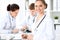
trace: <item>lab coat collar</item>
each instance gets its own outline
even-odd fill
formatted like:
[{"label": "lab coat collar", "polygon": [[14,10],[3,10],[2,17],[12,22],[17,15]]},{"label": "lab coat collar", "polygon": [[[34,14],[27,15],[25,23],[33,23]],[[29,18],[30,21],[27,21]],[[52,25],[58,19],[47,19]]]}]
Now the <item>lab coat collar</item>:
[{"label": "lab coat collar", "polygon": [[12,17],[10,13],[8,13],[8,15],[12,21],[16,19],[17,18]]},{"label": "lab coat collar", "polygon": [[36,27],[43,18],[46,14],[44,12],[44,14],[41,19],[38,20],[38,22],[36,22],[37,17],[36,15],[35,21],[36,25]]}]

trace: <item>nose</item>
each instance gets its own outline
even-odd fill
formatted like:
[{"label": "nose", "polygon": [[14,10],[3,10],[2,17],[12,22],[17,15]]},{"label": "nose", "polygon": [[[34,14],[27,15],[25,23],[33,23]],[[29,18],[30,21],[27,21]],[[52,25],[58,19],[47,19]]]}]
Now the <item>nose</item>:
[{"label": "nose", "polygon": [[38,9],[40,9],[39,5],[37,8]]}]

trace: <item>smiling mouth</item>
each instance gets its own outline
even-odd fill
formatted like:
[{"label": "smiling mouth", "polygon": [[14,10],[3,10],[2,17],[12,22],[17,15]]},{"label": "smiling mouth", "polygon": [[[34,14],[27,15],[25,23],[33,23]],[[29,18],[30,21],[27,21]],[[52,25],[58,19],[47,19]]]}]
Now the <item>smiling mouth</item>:
[{"label": "smiling mouth", "polygon": [[42,10],[37,10],[40,11]]}]

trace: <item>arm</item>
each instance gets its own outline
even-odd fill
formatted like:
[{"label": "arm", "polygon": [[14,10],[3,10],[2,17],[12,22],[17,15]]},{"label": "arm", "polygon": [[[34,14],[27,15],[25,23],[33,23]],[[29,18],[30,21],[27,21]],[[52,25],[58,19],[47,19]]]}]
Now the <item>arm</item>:
[{"label": "arm", "polygon": [[15,25],[17,26],[12,30],[12,33],[18,33],[20,31],[25,29],[26,27],[25,26],[26,22],[25,18],[24,21],[18,22],[20,23]]},{"label": "arm", "polygon": [[5,21],[3,24],[1,21],[0,28],[0,33],[3,34],[10,33],[11,31],[12,30],[7,30],[3,28],[6,27],[5,24]]},{"label": "arm", "polygon": [[55,35],[54,24],[52,20],[48,20],[50,21],[47,21],[46,28],[46,36],[48,40],[54,40]]},{"label": "arm", "polygon": [[5,17],[1,19],[0,24],[0,33],[6,34],[4,33],[10,33],[11,31],[12,30],[4,29],[4,27],[10,28],[9,27],[10,23],[9,25],[9,19],[6,17]]}]

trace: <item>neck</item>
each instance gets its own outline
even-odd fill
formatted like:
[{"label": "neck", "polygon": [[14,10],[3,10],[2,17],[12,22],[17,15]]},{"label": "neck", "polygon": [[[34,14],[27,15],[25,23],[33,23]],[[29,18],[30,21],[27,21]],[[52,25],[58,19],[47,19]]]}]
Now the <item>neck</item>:
[{"label": "neck", "polygon": [[33,13],[29,15],[34,16],[35,16]]},{"label": "neck", "polygon": [[14,18],[16,18],[16,16],[15,16],[10,13],[10,15]]},{"label": "neck", "polygon": [[44,12],[41,12],[37,15],[39,16],[43,16],[44,14]]},{"label": "neck", "polygon": [[34,16],[36,15],[31,15]]}]

